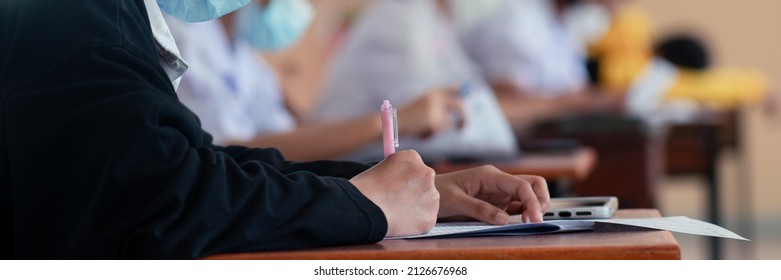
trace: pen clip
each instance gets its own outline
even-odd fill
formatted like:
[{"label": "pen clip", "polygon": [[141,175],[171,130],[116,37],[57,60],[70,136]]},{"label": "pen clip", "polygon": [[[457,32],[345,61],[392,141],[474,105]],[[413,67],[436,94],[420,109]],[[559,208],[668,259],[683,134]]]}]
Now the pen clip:
[{"label": "pen clip", "polygon": [[395,148],[399,148],[399,143],[398,124],[397,111],[396,109],[391,107],[391,111],[393,124],[393,143]]}]

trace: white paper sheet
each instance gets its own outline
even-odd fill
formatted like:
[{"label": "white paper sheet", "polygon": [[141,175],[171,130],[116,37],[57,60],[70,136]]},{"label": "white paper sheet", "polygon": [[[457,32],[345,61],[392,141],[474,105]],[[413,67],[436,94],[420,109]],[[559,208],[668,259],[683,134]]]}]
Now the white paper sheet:
[{"label": "white paper sheet", "polygon": [[675,216],[675,217],[620,219],[578,220],[562,220],[548,221],[541,223],[530,223],[526,224],[516,223],[500,226],[477,222],[441,223],[437,223],[431,231],[422,235],[385,238],[388,239],[406,239],[440,237],[496,236],[511,235],[530,235],[562,232],[594,230],[594,223],[606,223],[632,226],[698,235],[745,240],[749,240],[733,232],[713,224],[683,216]]}]

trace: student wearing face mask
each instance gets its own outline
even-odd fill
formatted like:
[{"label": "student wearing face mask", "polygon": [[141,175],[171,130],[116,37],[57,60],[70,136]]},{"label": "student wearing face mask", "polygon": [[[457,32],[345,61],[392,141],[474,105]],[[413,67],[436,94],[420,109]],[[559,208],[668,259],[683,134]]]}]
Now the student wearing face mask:
[{"label": "student wearing face mask", "polygon": [[[232,12],[250,1],[117,0],[25,0],[0,3],[0,85],[0,258],[30,259],[197,258],[216,253],[288,249],[377,242],[384,237],[427,232],[438,218],[466,216],[494,224],[507,223],[508,213],[521,213],[526,221],[540,221],[549,200],[544,180],[535,176],[513,176],[487,167],[436,176],[413,150],[399,151],[376,165],[331,161],[297,162],[285,160],[276,149],[213,145],[211,136],[202,130],[197,117],[178,100],[175,91],[180,76],[188,69],[162,17],[162,11],[189,21],[205,21]],[[503,197],[489,202],[478,198]]]},{"label": "student wearing face mask", "polygon": [[[278,78],[271,68],[258,55],[258,51],[271,52],[282,50],[292,45],[306,30],[313,17],[313,9],[308,0],[290,0],[286,1],[271,1],[265,6],[255,3],[251,3],[238,11],[227,15],[217,20],[195,23],[187,23],[168,15],[166,19],[183,57],[191,67],[183,77],[177,93],[181,101],[199,116],[203,128],[213,136],[215,143],[278,148],[286,158],[294,160],[313,160],[334,158],[382,138],[380,112],[337,122],[298,126],[286,106]],[[401,135],[427,136],[440,131],[449,124],[451,112],[461,113],[461,103],[454,91],[440,89],[431,91],[399,110],[399,131]]]}]

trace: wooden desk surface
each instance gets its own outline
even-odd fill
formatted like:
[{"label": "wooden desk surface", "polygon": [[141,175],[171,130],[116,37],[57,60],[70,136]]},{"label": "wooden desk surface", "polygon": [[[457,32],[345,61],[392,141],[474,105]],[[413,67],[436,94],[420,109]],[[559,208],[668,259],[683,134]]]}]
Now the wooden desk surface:
[{"label": "wooden desk surface", "polygon": [[[524,236],[480,237],[405,240],[384,240],[375,244],[332,247],[304,250],[226,254],[210,256],[206,259],[273,259],[298,260],[329,259],[343,260],[358,259],[379,260],[397,259],[401,260],[428,259],[442,260],[447,259],[467,260],[472,259],[681,259],[680,247],[673,235],[667,231],[638,229],[633,231],[611,231],[577,232]],[[628,218],[659,217],[659,211],[652,209],[618,210],[617,217]]]},{"label": "wooden desk surface", "polygon": [[490,164],[505,172],[512,174],[526,174],[542,176],[548,179],[569,179],[580,180],[585,179],[595,166],[597,159],[594,149],[587,147],[583,147],[571,153],[553,153],[549,154],[541,153],[532,153],[522,155],[519,159],[511,161],[460,164],[448,163],[439,164],[433,167],[437,173],[444,173],[456,171],[486,164]]}]

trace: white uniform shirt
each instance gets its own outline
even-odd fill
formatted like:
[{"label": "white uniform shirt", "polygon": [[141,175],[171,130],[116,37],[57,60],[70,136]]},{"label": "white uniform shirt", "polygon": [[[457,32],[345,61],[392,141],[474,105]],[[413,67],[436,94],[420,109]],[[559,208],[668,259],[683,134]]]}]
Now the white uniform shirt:
[{"label": "white uniform shirt", "polygon": [[220,21],[216,20],[196,23],[186,23],[170,16],[164,16],[183,56],[188,62],[190,69],[183,76],[177,93],[181,101],[200,118],[202,127],[214,137],[214,144],[224,144],[230,140],[249,140],[260,134],[289,131],[295,128],[294,119],[285,105],[278,79],[275,73],[257,54],[249,45],[242,41],[238,40],[232,44],[229,40]]},{"label": "white uniform shirt", "polygon": [[[381,0],[373,3],[362,15],[348,35],[347,41],[341,50],[333,58],[321,92],[320,102],[310,117],[314,121],[329,121],[349,119],[378,112],[383,100],[387,99],[398,109],[420,97],[428,90],[449,87],[458,87],[468,83],[470,91],[463,98],[467,116],[465,127],[458,131],[454,125],[442,133],[425,140],[414,137],[401,137],[399,149],[415,149],[427,160],[435,161],[447,157],[512,157],[518,153],[514,135],[494,96],[460,47],[453,31],[436,7],[434,1],[404,0]],[[379,141],[345,157],[351,160],[382,160],[382,143]]]},{"label": "white uniform shirt", "polygon": [[180,77],[185,73],[188,68],[188,64],[182,59],[176,44],[164,19],[156,0],[144,0],[153,35],[157,43],[157,49],[160,60],[160,64],[172,82],[175,90],[178,86],[180,81]]},{"label": "white uniform shirt", "polygon": [[552,0],[505,0],[492,16],[485,17],[482,22],[461,34],[461,41],[469,56],[489,80],[506,80],[531,93],[546,96],[553,96],[582,88],[587,84],[587,73],[582,52],[572,40],[561,22],[555,16]]}]

